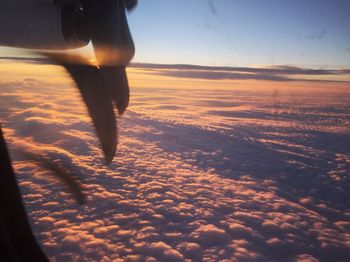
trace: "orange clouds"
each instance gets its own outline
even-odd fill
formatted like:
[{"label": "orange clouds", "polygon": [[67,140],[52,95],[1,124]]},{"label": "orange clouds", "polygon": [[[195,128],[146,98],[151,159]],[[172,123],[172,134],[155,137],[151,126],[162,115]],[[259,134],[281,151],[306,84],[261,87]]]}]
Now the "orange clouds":
[{"label": "orange clouds", "polygon": [[[315,261],[324,259],[349,260],[349,205],[347,199],[348,180],[346,174],[350,173],[349,130],[349,98],[343,83],[322,83],[256,80],[235,80],[189,79],[147,72],[145,68],[130,68],[129,73],[132,84],[132,102],[128,111],[120,119],[120,142],[116,160],[109,166],[104,165],[92,126],[79,96],[70,82],[45,80],[41,77],[1,82],[0,110],[16,171],[35,232],[48,255],[54,260],[75,260],[104,261],[123,260],[140,261],[173,260],[241,261],[246,260],[264,261],[287,259],[298,261]],[[79,206],[73,201],[64,184],[27,155],[20,154],[21,150],[42,154],[66,168],[84,185],[83,190],[88,200],[86,206]],[[306,87],[314,92],[304,92]]]}]

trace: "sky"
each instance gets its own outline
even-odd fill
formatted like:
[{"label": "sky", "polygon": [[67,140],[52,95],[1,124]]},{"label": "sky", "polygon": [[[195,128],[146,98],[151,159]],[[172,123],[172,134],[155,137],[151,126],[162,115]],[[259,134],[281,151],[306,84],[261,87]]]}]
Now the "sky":
[{"label": "sky", "polygon": [[[350,2],[346,0],[336,0],[332,1],[320,0],[297,1],[259,0],[240,1],[232,0],[200,0],[192,1],[180,0],[176,1],[168,0],[140,0],[137,8],[128,14],[130,27],[136,44],[136,54],[133,61],[138,62],[169,64],[192,64],[216,66],[254,66],[277,65],[289,65],[316,68],[350,67]],[[0,56],[12,55],[19,52],[6,48],[0,48]]]},{"label": "sky", "polygon": [[153,0],[145,1],[140,0],[138,6],[129,16],[130,25],[137,47],[135,61],[163,63],[185,63],[211,65],[243,66],[285,64],[313,67],[350,66],[350,2],[345,0],[327,1],[323,0],[289,1],[269,0],[265,1],[255,0],[244,1],[228,0],[207,0],[189,1]]}]

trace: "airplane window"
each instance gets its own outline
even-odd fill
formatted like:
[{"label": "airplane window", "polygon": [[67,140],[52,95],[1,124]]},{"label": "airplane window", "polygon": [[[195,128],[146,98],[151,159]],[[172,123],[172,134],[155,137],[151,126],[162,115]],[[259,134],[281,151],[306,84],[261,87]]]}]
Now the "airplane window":
[{"label": "airplane window", "polygon": [[[123,0],[21,1],[5,0],[0,3],[0,181],[1,186],[0,237],[8,250],[0,257],[0,261],[23,261],[25,256],[53,261],[339,261],[350,261],[350,2],[345,0],[276,1],[187,0]],[[30,226],[16,230],[19,221],[26,221],[20,201],[24,203]],[[17,192],[16,182],[7,180],[15,175],[21,196]],[[18,237],[32,232],[36,238]]]}]

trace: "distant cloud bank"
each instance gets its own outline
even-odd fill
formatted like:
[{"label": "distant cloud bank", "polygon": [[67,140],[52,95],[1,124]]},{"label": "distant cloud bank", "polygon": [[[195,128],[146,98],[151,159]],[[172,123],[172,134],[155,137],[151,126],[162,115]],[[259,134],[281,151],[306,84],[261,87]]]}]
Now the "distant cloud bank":
[{"label": "distant cloud bank", "polygon": [[[256,80],[279,81],[301,81],[324,82],[350,82],[350,69],[318,69],[308,68],[286,65],[280,65],[261,67],[238,67],[216,66],[206,66],[183,64],[163,64],[141,63],[131,63],[129,67],[133,68],[146,69],[151,74],[181,78],[215,80]],[[41,64],[55,64],[50,58],[10,57],[0,57],[0,61],[5,60],[17,61],[26,63]]]},{"label": "distant cloud bank", "polygon": [[[303,68],[294,66],[282,65],[266,67],[231,67],[209,66],[187,65],[177,64],[179,65],[159,64],[133,63],[131,67],[147,69],[151,70],[156,73],[162,75],[183,78],[191,78],[217,80],[258,80],[281,81],[322,81],[350,82],[350,69],[319,69]],[[346,79],[338,80],[338,76],[347,77]]]}]

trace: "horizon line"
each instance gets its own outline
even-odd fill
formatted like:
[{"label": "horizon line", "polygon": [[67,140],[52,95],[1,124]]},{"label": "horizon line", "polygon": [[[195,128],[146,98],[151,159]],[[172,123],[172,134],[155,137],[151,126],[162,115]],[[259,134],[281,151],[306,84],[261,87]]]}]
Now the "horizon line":
[{"label": "horizon line", "polygon": [[[267,65],[263,67],[228,66],[210,66],[190,64],[167,64],[155,63],[133,62],[126,66],[130,68],[137,68],[149,70],[147,73],[180,78],[216,80],[256,80],[281,81],[334,82],[339,82],[350,83],[350,68],[336,69],[316,69],[291,65]],[[25,63],[57,65],[52,59],[46,57],[31,57],[9,56],[0,56],[0,60],[5,60],[20,61]],[[349,76],[349,79],[344,80],[330,79],[324,79],[302,78],[303,77],[313,77],[327,76],[330,77]]]}]

